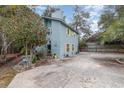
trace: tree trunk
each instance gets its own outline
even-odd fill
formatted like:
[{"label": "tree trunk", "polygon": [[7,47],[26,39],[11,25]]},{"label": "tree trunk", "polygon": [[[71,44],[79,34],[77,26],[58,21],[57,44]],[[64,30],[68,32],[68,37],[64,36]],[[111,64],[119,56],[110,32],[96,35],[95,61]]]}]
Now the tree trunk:
[{"label": "tree trunk", "polygon": [[29,65],[33,64],[32,63],[33,57],[33,53],[31,48],[30,50],[30,54]]},{"label": "tree trunk", "polygon": [[26,39],[25,48],[25,55],[27,59],[28,52],[27,45],[27,41]]},{"label": "tree trunk", "polygon": [[30,46],[30,53],[29,66],[33,65],[32,64],[33,58],[34,55],[32,49],[32,43]]},{"label": "tree trunk", "polygon": [[7,52],[7,42],[6,37],[4,32],[1,33],[2,39],[2,44],[1,55],[4,62],[8,61],[7,60],[6,56]]}]

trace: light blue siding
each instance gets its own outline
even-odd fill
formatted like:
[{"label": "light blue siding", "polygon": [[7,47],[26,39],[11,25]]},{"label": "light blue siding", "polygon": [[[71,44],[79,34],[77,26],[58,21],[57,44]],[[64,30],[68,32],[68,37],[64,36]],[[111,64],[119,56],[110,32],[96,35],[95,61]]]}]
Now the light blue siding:
[{"label": "light blue siding", "polygon": [[[60,53],[61,58],[62,58],[67,55],[72,56],[78,52],[78,36],[76,33],[75,36],[69,36],[66,31],[67,31],[68,28],[65,26],[61,24],[61,33],[60,31],[61,36],[60,36],[61,50],[60,48],[61,54]],[[65,51],[66,44],[67,44],[71,45],[72,48],[72,44],[74,45],[74,50],[73,52],[71,48],[70,51],[69,52]]]},{"label": "light blue siding", "polygon": [[60,22],[56,21],[52,21],[51,28],[52,26],[51,30],[52,28],[51,41],[51,51],[53,55],[55,53],[60,59],[60,48],[61,44],[60,43],[60,37],[59,39],[60,35],[60,25],[61,27]]},{"label": "light blue siding", "polygon": [[[51,21],[46,21],[48,22],[44,21],[47,23],[47,27],[52,30],[51,31],[52,33],[46,37],[49,38],[50,38],[51,44],[51,53],[53,54],[55,54],[59,57],[57,58],[63,59],[66,55],[71,56],[75,55],[78,51],[78,34],[74,32],[72,32],[76,34],[72,36],[70,36],[66,33],[68,32],[66,32],[68,27],[59,21],[53,20],[49,20]],[[71,47],[70,46],[70,50],[68,53],[65,48],[66,48],[66,44],[69,44]],[[74,45],[74,51],[72,51],[72,44]]]}]

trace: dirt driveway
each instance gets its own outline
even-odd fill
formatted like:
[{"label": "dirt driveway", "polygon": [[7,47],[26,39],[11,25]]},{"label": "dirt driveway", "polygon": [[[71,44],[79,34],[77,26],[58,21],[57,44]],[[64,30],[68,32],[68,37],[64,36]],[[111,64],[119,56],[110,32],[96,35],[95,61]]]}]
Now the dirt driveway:
[{"label": "dirt driveway", "polygon": [[88,87],[92,88],[95,87],[109,87],[107,88],[114,87],[124,87],[124,64],[119,64],[115,61],[111,60],[117,58],[124,57],[124,54],[106,53],[97,53],[83,52],[79,54],[78,55],[65,60],[66,62],[59,63],[51,65],[44,66],[38,67],[28,71],[26,71],[22,73],[17,74],[15,78],[13,80],[9,85],[8,87],[15,88],[17,87],[22,88],[22,87],[25,88],[39,87],[37,88],[44,87],[49,88],[54,87],[52,88],[60,87],[65,88],[63,87],[69,88],[69,87],[73,88]]}]

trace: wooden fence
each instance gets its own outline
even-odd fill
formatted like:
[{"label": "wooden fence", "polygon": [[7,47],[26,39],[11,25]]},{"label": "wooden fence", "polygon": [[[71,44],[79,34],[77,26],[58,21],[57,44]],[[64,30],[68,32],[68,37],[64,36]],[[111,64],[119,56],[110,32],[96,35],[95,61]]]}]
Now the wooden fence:
[{"label": "wooden fence", "polygon": [[95,43],[91,43],[86,45],[88,46],[86,47],[81,49],[81,51],[92,52],[115,52],[124,53],[124,45],[98,45]]},{"label": "wooden fence", "polygon": [[120,52],[124,53],[124,49],[118,49],[114,48],[116,49],[106,48],[86,48],[81,51],[94,52]]}]

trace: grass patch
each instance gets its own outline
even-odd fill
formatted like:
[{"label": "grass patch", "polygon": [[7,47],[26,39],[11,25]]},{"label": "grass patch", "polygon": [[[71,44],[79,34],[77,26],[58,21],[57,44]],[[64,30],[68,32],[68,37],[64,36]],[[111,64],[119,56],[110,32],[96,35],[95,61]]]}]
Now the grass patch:
[{"label": "grass patch", "polygon": [[15,70],[11,69],[5,73],[4,74],[0,76],[0,87],[3,88],[7,87],[16,74],[17,72]]}]

